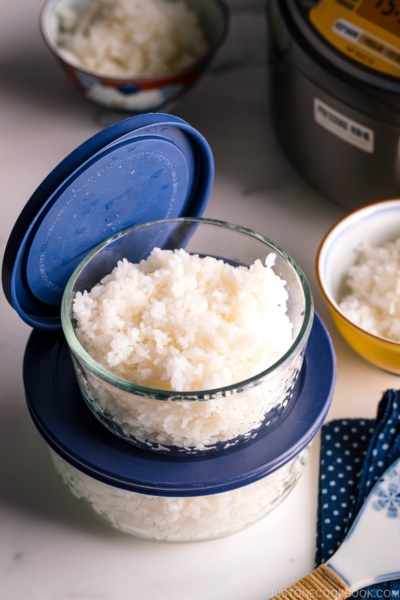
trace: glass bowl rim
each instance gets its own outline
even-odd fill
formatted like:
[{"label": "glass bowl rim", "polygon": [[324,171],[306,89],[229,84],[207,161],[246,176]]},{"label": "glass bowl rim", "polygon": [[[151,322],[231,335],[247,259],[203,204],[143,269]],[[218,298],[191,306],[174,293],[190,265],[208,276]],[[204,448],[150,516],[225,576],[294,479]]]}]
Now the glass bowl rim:
[{"label": "glass bowl rim", "polygon": [[[178,217],[180,218],[163,219],[151,221],[125,229],[108,238],[93,248],[74,270],[68,281],[63,294],[61,306],[61,318],[62,328],[71,353],[79,361],[95,375],[108,384],[121,390],[143,397],[167,401],[187,401],[210,400],[216,398],[235,394],[260,384],[272,373],[283,367],[303,341],[307,341],[312,326],[314,311],[313,300],[309,284],[302,270],[290,255],[285,252],[279,245],[252,229],[220,220],[196,217]],[[290,347],[279,359],[269,367],[256,375],[228,386],[212,389],[192,391],[178,391],[147,387],[127,380],[113,373],[95,361],[79,342],[74,331],[70,314],[73,287],[79,274],[92,258],[96,254],[119,238],[139,229],[161,224],[177,222],[187,222],[210,225],[225,228],[245,234],[262,242],[280,255],[291,267],[299,280],[304,296],[304,316],[300,330]]]}]

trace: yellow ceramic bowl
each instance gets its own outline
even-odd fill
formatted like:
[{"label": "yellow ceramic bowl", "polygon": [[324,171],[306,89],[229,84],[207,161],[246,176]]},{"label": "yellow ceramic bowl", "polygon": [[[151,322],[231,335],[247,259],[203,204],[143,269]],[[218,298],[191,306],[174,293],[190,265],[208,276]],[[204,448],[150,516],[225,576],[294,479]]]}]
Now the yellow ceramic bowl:
[{"label": "yellow ceramic bowl", "polygon": [[355,263],[359,244],[363,241],[367,241],[373,246],[378,246],[387,241],[393,241],[400,236],[400,199],[394,199],[368,205],[349,214],[334,225],[324,238],[320,246],[317,257],[317,277],[320,288],[335,324],[342,336],[352,348],[364,358],[380,368],[400,375],[400,343],[370,333],[349,320],[340,308],[339,303],[344,295],[345,281],[350,266]]}]

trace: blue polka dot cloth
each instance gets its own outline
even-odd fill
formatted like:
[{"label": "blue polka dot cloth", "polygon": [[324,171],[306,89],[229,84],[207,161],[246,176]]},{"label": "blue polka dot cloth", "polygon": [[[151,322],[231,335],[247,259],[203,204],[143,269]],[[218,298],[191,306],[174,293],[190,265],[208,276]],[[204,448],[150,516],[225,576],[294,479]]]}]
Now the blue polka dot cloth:
[{"label": "blue polka dot cloth", "polygon": [[[377,416],[375,420],[358,419],[334,420],[324,425],[321,432],[321,451],[318,510],[316,565],[328,560],[340,545],[369,492],[382,474],[393,461],[400,457],[400,391],[388,390],[383,396],[378,406]],[[400,580],[372,586],[354,593],[352,597],[371,598],[400,598]]]}]

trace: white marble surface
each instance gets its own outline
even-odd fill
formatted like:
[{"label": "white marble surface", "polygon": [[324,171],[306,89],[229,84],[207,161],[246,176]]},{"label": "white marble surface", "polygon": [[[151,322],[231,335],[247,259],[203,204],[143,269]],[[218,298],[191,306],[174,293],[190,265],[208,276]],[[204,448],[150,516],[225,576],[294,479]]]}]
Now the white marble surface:
[{"label": "white marble surface", "polygon": [[[124,598],[146,600],[263,600],[313,569],[317,504],[318,440],[314,444],[305,474],[287,500],[261,522],[241,533],[216,541],[187,545],[145,543],[113,532],[90,517],[63,488],[51,466],[46,446],[30,420],[25,403],[21,373],[23,351],[30,331],[0,294],[0,598],[7,600],[117,600]],[[258,230],[283,246],[302,266],[311,284],[317,309],[331,333],[337,355],[338,376],[330,417],[373,417],[383,390],[399,387],[399,378],[380,371],[359,358],[337,335],[318,291],[314,271],[315,255],[323,234],[345,212],[314,191],[292,168],[283,155],[273,135],[268,104],[268,79],[266,55],[266,26],[263,0],[231,0],[232,20],[229,38],[217,57],[212,71],[174,111],[201,131],[209,141],[215,157],[216,171],[215,183],[206,216],[229,220]],[[21,0],[4,4],[0,24],[0,144],[2,193],[1,197],[0,244],[2,255],[12,226],[31,193],[53,167],[79,144],[116,118],[85,100],[65,77],[41,40],[37,22],[42,0]]]}]

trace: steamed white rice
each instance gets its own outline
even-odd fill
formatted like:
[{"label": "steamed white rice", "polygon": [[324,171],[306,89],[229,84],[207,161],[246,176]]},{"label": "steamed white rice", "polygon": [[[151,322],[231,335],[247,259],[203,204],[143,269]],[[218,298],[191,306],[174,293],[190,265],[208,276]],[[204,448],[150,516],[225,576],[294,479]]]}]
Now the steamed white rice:
[{"label": "steamed white rice", "polygon": [[117,488],[98,481],[76,469],[51,451],[54,466],[68,489],[75,497],[86,502],[101,519],[119,531],[144,539],[174,542],[183,542],[213,539],[236,532],[257,521],[279,504],[293,488],[303,471],[308,454],[308,447],[293,459],[280,468],[261,480],[233,490],[217,494],[193,497],[170,497],[142,494]]},{"label": "steamed white rice", "polygon": [[101,380],[89,371],[82,376],[82,365],[77,371],[83,394],[92,410],[105,425],[122,437],[143,447],[162,452],[178,452],[189,454],[226,448],[253,438],[262,427],[267,427],[284,411],[292,397],[294,388],[302,365],[303,355],[299,353],[292,356],[285,365],[277,369],[258,381],[258,385],[251,385],[226,392],[217,392],[202,399],[191,398],[189,401],[184,394],[172,397],[166,401],[155,400],[151,394],[144,396],[121,390]]},{"label": "steamed white rice", "polygon": [[[77,338],[90,355],[108,370],[127,380],[150,388],[147,393],[126,391],[101,379],[73,357],[82,392],[91,409],[105,425],[115,433],[134,443],[157,451],[193,453],[225,448],[255,436],[260,428],[269,426],[284,410],[293,394],[303,359],[304,349],[300,349],[278,367],[252,383],[240,384],[243,380],[259,374],[280,359],[292,345],[292,325],[287,314],[288,293],[285,282],[273,270],[275,255],[270,253],[264,266],[259,260],[249,267],[235,267],[215,258],[192,255],[183,250],[168,251],[155,248],[147,259],[135,265],[123,259],[110,274],[91,290],[76,294],[73,304]],[[171,396],[163,400],[156,399],[159,389],[171,390]],[[185,392],[197,392],[189,399]],[[219,390],[224,386],[233,386],[228,390]]]},{"label": "steamed white rice", "polygon": [[400,238],[393,242],[389,242],[377,247],[373,247],[366,242],[360,245],[356,263],[350,268],[346,280],[346,284],[350,291],[341,301],[339,306],[348,318],[357,325],[371,333],[400,343]]},{"label": "steamed white rice", "polygon": [[79,6],[72,8],[71,4],[64,3],[57,11],[59,30],[56,42],[65,59],[76,66],[97,74],[110,77],[150,77],[167,74],[186,67],[200,59],[207,53],[208,45],[196,14],[181,0],[172,2],[167,0],[88,0]]},{"label": "steamed white rice", "polygon": [[257,375],[277,361],[292,345],[292,325],[287,315],[287,292],[284,281],[272,269],[276,255],[270,254],[264,266],[259,259],[249,267],[235,267],[215,258],[192,255],[182,249],[171,251],[155,248],[149,257],[138,264],[132,264],[125,259],[119,262],[114,270],[89,292],[77,293],[73,303],[73,315],[77,322],[76,334],[81,344],[97,362],[115,374],[127,380],[148,387],[178,391],[196,391],[225,387]]}]

